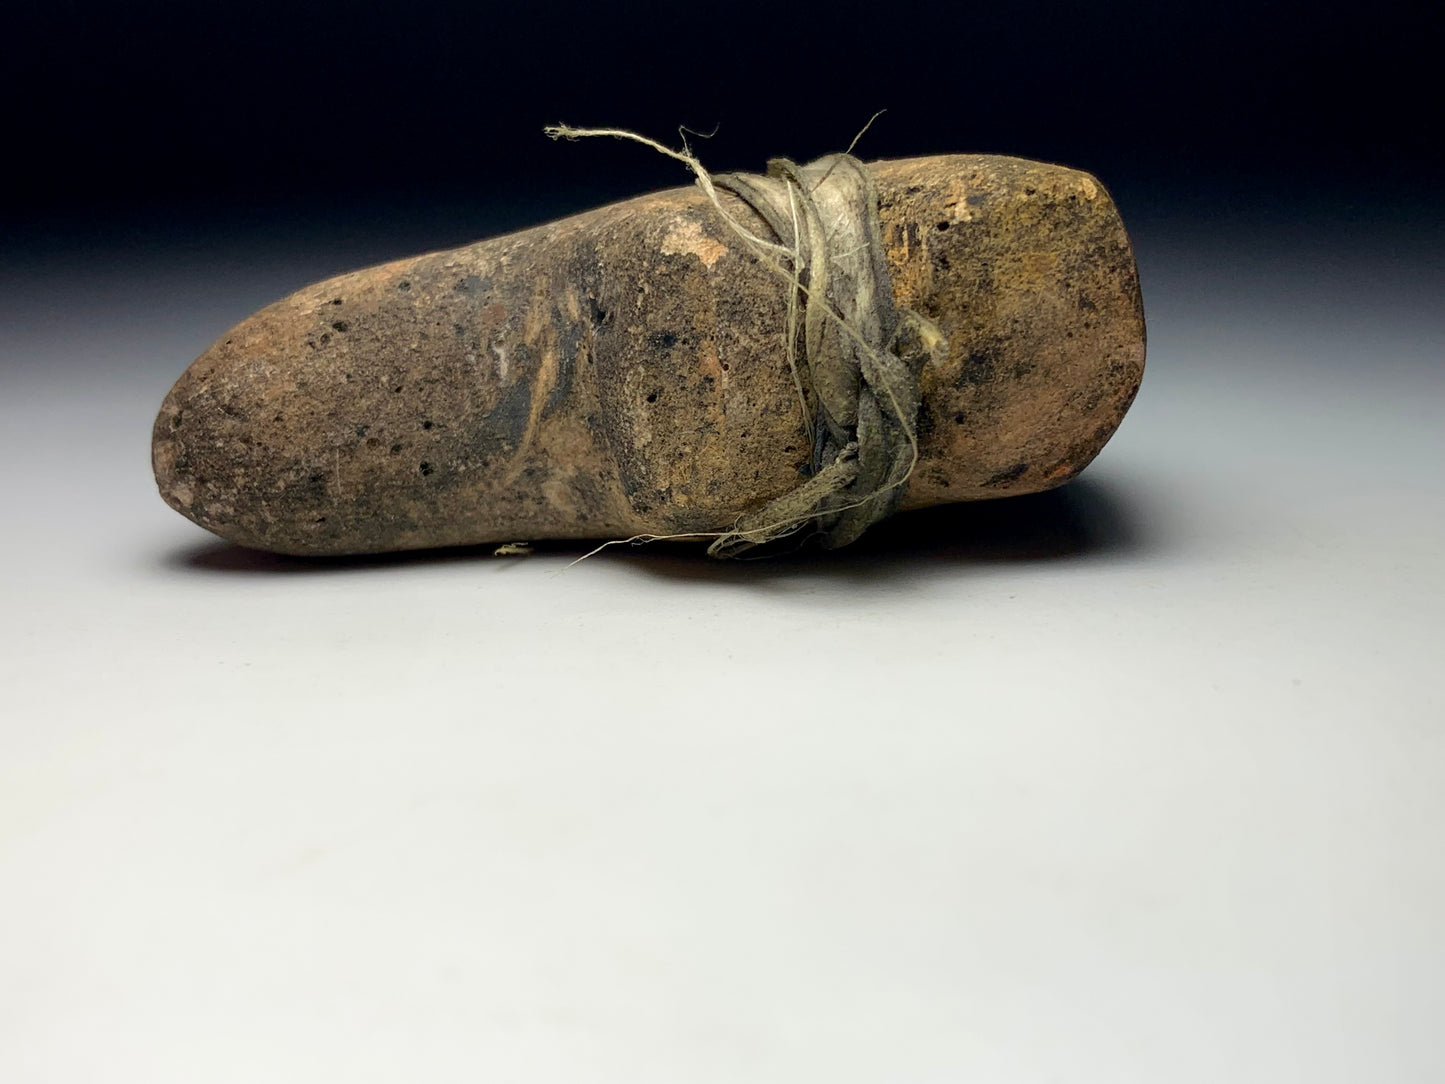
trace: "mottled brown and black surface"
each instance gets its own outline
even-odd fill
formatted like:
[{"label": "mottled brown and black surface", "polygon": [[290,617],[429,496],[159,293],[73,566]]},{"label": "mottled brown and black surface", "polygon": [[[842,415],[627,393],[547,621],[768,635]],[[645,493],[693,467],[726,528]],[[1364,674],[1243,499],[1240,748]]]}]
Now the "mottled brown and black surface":
[{"label": "mottled brown and black surface", "polygon": [[[531,230],[344,275],[300,291],[241,322],[197,360],[173,387],[156,420],[153,456],[158,486],[168,503],[204,527],[240,544],[299,555],[357,553],[510,540],[715,530],[795,485],[808,469],[809,450],[782,346],[784,288],[740,244],[701,193],[691,187],[649,195]],[[1143,374],[1144,324],[1132,254],[1116,209],[1098,182],[1078,171],[1005,157],[950,156],[874,164],[883,234],[897,300],[935,320],[949,338],[949,354],[924,373],[919,465],[906,497],[908,507],[1037,491],[1064,482],[1086,466],[1117,426]],[[764,229],[745,207],[729,198],[730,210]]]},{"label": "mottled brown and black surface", "polygon": [[896,298],[937,322],[949,341],[948,362],[924,372],[920,462],[904,505],[911,507],[1040,491],[1066,482],[1089,464],[1117,428],[1141,383],[1145,356],[1145,323],[1133,252],[1117,210],[1103,186],[1087,173],[1022,159],[992,156],[950,156],[873,164],[880,197],[880,219]]}]

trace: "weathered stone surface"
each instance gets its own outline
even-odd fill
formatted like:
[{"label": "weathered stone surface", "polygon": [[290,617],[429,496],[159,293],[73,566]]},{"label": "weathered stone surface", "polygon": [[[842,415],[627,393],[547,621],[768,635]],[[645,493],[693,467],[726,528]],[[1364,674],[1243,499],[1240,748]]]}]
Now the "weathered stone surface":
[{"label": "weathered stone surface", "polygon": [[[809,467],[809,450],[782,347],[785,289],[738,243],[700,191],[686,188],[652,194],[519,233],[347,274],[302,290],[242,321],[192,364],[167,396],[155,424],[152,458],[161,494],[173,508],[224,538],[251,547],[296,554],[348,554],[522,539],[606,538],[725,529],[741,513],[791,489]],[[1085,173],[1031,161],[991,156],[943,156],[872,164],[896,299],[932,319],[948,337],[948,356],[924,372],[919,459],[904,507],[1029,493],[1059,485],[1083,470],[1114,431],[1137,390],[1144,363],[1144,322],[1133,256],[1117,210],[1100,184]],[[734,213],[767,230],[742,203],[726,196]]]}]

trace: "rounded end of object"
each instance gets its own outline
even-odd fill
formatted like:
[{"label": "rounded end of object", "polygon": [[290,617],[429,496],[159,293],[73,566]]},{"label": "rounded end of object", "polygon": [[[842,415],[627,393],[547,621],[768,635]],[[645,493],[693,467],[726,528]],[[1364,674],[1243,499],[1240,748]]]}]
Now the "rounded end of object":
[{"label": "rounded end of object", "polygon": [[308,418],[302,426],[287,425],[287,415],[311,413],[295,382],[296,361],[270,331],[282,302],[243,321],[196,359],[171,389],[160,407],[152,433],[152,464],[158,491],[167,504],[186,518],[226,540],[253,548],[292,554],[328,553],[326,538],[336,502],[328,494],[336,475],[334,457],[326,454],[323,439],[297,456],[297,431],[319,438],[326,428],[324,419]]},{"label": "rounded end of object", "polygon": [[[541,290],[536,275],[511,276],[505,289],[492,281],[495,245],[480,244],[375,266],[306,287],[242,321],[195,360],[162,404],[153,432],[153,464],[160,495],[181,514],[230,542],[267,551],[304,556],[328,556],[467,545],[520,538],[613,537],[628,524],[606,452],[567,393],[578,369],[579,344],[558,337],[554,310],[581,308],[565,291]],[[501,240],[503,246],[545,245],[546,228]]]},{"label": "rounded end of object", "polygon": [[[427,482],[447,469],[433,447],[430,388],[404,352],[377,371],[372,344],[393,312],[383,302],[396,289],[394,265],[385,265],[312,285],[246,318],[195,360],[165,397],[153,429],[152,458],[157,487],[167,504],[195,523],[230,542],[271,552],[311,556],[372,552],[405,548],[432,497]],[[399,493],[396,478],[412,474],[419,484]],[[403,399],[409,407],[398,420],[394,401]],[[377,423],[383,407],[389,409],[386,425]]]},{"label": "rounded end of object", "polygon": [[923,373],[919,463],[910,482],[905,508],[1022,494],[1060,486],[1081,472],[1115,432],[1139,387],[1145,359],[1145,325],[1134,254],[1117,209],[1103,185],[1085,172],[1017,158],[963,155],[874,163],[882,234],[897,302],[935,321],[948,339],[948,353]]}]

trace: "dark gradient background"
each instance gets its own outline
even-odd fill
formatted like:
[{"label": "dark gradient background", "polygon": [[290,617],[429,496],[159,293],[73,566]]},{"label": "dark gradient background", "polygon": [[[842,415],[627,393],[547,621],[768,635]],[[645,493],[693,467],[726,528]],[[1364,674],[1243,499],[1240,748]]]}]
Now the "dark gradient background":
[{"label": "dark gradient background", "polygon": [[1064,161],[1113,181],[1198,192],[1221,182],[1273,188],[1300,199],[1327,190],[1378,199],[1398,187],[1428,194],[1444,163],[1437,110],[1429,105],[1438,76],[1441,15],[1431,6],[1280,3],[946,5],[916,2],[690,6],[676,3],[495,5],[449,1],[406,6],[388,2],[200,4],[148,0],[112,5],[73,1],[22,5],[10,18],[2,49],[13,208],[30,215],[85,207],[162,209],[320,203],[367,194],[426,204],[445,192],[486,203],[542,192],[557,200],[582,188],[623,193],[677,174],[628,147],[590,147],[587,159],[539,140],[544,123],[621,124],[665,137],[680,124],[718,133],[706,152],[719,168],[749,168],[780,152],[802,159],[843,146],[875,109],[891,110],[865,145],[878,158],[966,149]]},{"label": "dark gradient background", "polygon": [[[0,1079],[9,1081],[854,1082],[902,1081],[1433,1084],[1445,1078],[1445,747],[1439,675],[1445,652],[1445,241],[1438,6],[1278,4],[787,5],[141,3],[29,3],[6,13],[0,40],[0,510]],[[309,281],[387,258],[455,245],[689,178],[638,146],[546,141],[547,122],[717,131],[697,148],[716,170],[840,149],[878,108],[862,157],[984,150],[1088,168],[1111,188],[1137,246],[1151,343],[1144,387],[1121,431],[1079,481],[1050,495],[901,516],[843,553],[772,563],[712,564],[681,548],[611,552],[561,573],[576,547],[496,561],[483,551],[316,564],[221,545],[162,505],[149,475],[149,425],[171,381],[229,325]]]}]

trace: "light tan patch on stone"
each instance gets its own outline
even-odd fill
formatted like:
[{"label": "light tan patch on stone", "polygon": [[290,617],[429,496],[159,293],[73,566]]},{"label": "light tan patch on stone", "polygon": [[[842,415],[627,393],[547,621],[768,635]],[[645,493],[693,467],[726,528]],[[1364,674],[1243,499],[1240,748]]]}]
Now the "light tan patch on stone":
[{"label": "light tan patch on stone", "polygon": [[720,258],[728,252],[727,247],[715,240],[704,236],[700,224],[694,220],[685,220],[674,226],[663,239],[660,249],[663,254],[670,255],[689,254],[695,256],[710,270]]},{"label": "light tan patch on stone", "polygon": [[[524,342],[536,352],[539,360],[535,374],[527,374],[532,380],[529,417],[518,451],[530,448],[536,436],[544,406],[556,385],[560,370],[553,308],[551,304],[551,281],[545,276],[538,276],[524,325]],[[525,467],[524,456],[516,455],[513,460],[513,475]]]},{"label": "light tan patch on stone", "polygon": [[973,222],[976,216],[974,212],[967,202],[969,194],[969,186],[963,178],[956,178],[950,182],[947,191],[948,199],[944,206],[947,213],[948,220],[953,224]]}]

